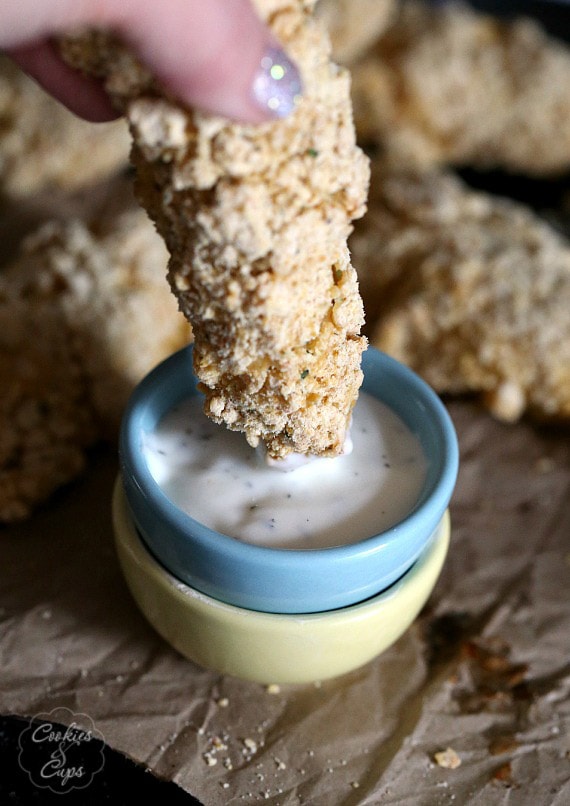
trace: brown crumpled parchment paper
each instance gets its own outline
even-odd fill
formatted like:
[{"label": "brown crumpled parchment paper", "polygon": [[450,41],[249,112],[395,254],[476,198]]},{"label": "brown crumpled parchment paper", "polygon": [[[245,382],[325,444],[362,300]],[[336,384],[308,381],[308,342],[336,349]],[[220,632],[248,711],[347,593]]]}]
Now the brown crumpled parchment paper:
[{"label": "brown crumpled parchment paper", "polygon": [[188,662],[163,643],[139,614],[122,580],[113,549],[109,505],[118,462],[112,452],[96,455],[89,475],[65,491],[28,522],[2,531],[0,542],[0,712],[31,716],[60,707],[88,715],[111,746],[147,765],[161,777],[173,780],[207,804],[355,805],[524,804],[561,806],[570,802],[570,431],[498,424],[467,401],[448,404],[460,438],[461,469],[452,507],[452,544],[442,578],[418,621],[390,650],[365,667],[336,680],[299,687],[266,687],[211,673]]}]

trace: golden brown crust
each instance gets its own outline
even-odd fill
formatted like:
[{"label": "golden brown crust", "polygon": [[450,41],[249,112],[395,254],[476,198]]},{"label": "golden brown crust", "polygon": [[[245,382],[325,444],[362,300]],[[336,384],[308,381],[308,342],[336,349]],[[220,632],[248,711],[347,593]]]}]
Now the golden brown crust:
[{"label": "golden brown crust", "polygon": [[81,219],[47,223],[25,241],[19,257],[4,268],[0,277],[0,497],[0,523],[24,518],[56,489],[76,477],[85,466],[87,448],[104,437],[114,437],[125,401],[132,388],[157,362],[189,340],[188,324],[178,313],[164,276],[167,257],[163,244],[143,212],[132,203],[129,209],[89,227]]},{"label": "golden brown crust", "polygon": [[26,197],[46,187],[72,190],[88,185],[128,164],[129,142],[128,131],[124,121],[94,125],[79,119],[49,96],[19,70],[5,57],[0,57],[0,192],[11,198]]},{"label": "golden brown crust", "polygon": [[462,4],[451,3],[439,5],[408,0],[401,3],[395,22],[358,64],[352,67],[355,118],[360,140],[377,142],[393,165],[426,168],[437,164],[472,165],[483,168],[499,166],[514,172],[536,175],[559,174],[570,167],[570,52],[566,44],[548,35],[532,20],[522,17],[504,21],[479,13]]},{"label": "golden brown crust", "polygon": [[520,204],[470,191],[457,178],[441,173],[416,174],[380,171],[378,179],[373,178],[369,214],[359,227],[351,243],[367,300],[373,300],[378,318],[371,340],[374,345],[417,370],[438,392],[458,393],[477,392],[495,417],[514,422],[525,412],[542,419],[570,419],[570,244]]},{"label": "golden brown crust", "polygon": [[349,95],[349,76],[330,62],[328,40],[311,15],[313,3],[300,0],[259,0],[258,7],[301,68],[305,87],[304,98],[289,119],[251,128],[186,110],[157,95],[151,79],[113,42],[83,34],[67,42],[64,51],[68,59],[92,73],[104,74],[117,101],[125,107],[134,141],[133,159],[138,172],[138,195],[163,236],[171,255],[169,277],[182,311],[192,323],[195,339],[195,369],[205,393],[207,414],[232,429],[244,431],[252,446],[262,441],[273,458],[295,452],[333,455],[341,452],[350,416],[361,382],[360,357],[366,341],[359,335],[363,320],[362,305],[346,245],[352,220],[364,212],[368,173],[367,160],[356,147]]}]

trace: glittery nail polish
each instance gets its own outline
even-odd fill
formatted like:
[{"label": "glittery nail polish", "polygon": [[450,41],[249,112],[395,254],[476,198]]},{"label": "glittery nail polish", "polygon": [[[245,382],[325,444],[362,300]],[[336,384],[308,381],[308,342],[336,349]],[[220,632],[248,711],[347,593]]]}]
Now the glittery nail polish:
[{"label": "glittery nail polish", "polygon": [[263,55],[253,83],[253,96],[257,104],[274,117],[279,118],[285,117],[293,111],[302,94],[302,83],[297,67],[279,47],[270,46]]}]

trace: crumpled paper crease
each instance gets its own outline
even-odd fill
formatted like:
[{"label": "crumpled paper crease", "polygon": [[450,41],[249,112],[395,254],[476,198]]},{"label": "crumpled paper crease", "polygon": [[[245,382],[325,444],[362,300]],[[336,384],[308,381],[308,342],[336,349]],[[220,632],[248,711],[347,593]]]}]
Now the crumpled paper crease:
[{"label": "crumpled paper crease", "polygon": [[[379,803],[415,806],[531,804],[541,806],[570,803],[570,494],[570,431],[498,424],[466,400],[448,403],[460,440],[461,468],[452,506],[452,545],[440,581],[419,619],[393,647],[367,666],[336,680],[304,686],[262,686],[202,670],[170,649],[140,616],[122,579],[112,545],[109,504],[117,467],[115,456],[102,453],[95,458],[92,472],[27,523],[3,531],[0,549],[0,703],[3,712],[30,715],[62,706],[88,714],[110,745],[185,788],[209,806],[263,802],[283,806],[374,806]],[[440,753],[449,749],[455,764],[442,767]]]}]

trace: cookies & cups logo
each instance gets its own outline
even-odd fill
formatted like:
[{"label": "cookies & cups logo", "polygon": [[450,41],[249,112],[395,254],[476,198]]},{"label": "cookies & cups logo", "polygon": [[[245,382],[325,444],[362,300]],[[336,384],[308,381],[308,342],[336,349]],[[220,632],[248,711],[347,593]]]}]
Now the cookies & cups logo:
[{"label": "cookies & cups logo", "polygon": [[71,710],[62,707],[54,709],[48,713],[41,713],[31,718],[28,727],[23,730],[19,738],[19,765],[28,775],[33,784],[40,789],[48,789],[55,793],[63,794],[72,790],[83,789],[90,785],[95,775],[103,769],[104,761],[103,748],[105,739],[96,728],[91,718],[85,714],[74,714]]}]

